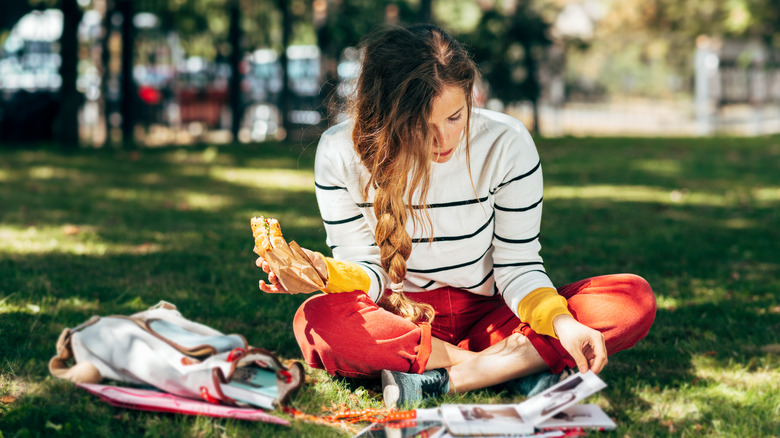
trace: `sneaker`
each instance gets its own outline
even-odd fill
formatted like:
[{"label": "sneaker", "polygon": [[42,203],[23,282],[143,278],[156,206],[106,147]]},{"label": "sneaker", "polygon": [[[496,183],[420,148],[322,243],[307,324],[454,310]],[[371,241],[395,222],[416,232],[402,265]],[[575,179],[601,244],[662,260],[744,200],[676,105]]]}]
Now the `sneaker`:
[{"label": "sneaker", "polygon": [[531,397],[542,392],[547,389],[573,375],[576,371],[570,368],[566,368],[559,374],[553,374],[548,371],[538,373],[512,380],[501,385],[502,388],[514,393],[518,393],[527,397]]},{"label": "sneaker", "polygon": [[449,376],[447,371],[443,368],[428,370],[421,374],[407,373],[385,370],[381,371],[381,376],[384,402],[386,407],[390,408],[403,406],[429,398],[439,396],[445,394],[449,391]]}]

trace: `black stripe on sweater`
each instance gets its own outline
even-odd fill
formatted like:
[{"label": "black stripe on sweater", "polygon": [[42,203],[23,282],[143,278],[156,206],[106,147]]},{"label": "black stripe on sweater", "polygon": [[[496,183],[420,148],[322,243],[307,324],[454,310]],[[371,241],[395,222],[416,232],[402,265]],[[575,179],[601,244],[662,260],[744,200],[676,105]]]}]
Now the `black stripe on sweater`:
[{"label": "black stripe on sweater", "polygon": [[515,244],[519,244],[528,243],[533,241],[539,238],[540,234],[537,234],[537,235],[531,238],[525,239],[509,239],[501,237],[502,236],[495,235],[495,238],[503,242]]},{"label": "black stripe on sweater", "polygon": [[360,214],[353,217],[341,220],[324,220],[323,218],[323,222],[328,225],[339,225],[355,221],[363,217],[363,216],[364,215]]},{"label": "black stripe on sweater", "polygon": [[[456,201],[424,205],[413,205],[412,208],[417,210],[424,209],[445,208],[452,207],[456,207],[475,204],[485,202],[489,199],[486,195],[485,197],[460,201]],[[373,203],[359,203],[355,204],[360,208],[366,208],[373,207]]]},{"label": "black stripe on sweater", "polygon": [[[373,263],[366,261],[356,262],[356,263],[372,272],[376,278],[377,283],[379,290],[378,299],[382,297],[383,293],[382,288],[382,283],[381,278],[374,268],[375,265]],[[369,291],[363,291],[368,295]],[[369,287],[370,289],[370,284]]]},{"label": "black stripe on sweater", "polygon": [[540,200],[526,207],[514,208],[503,207],[496,204],[495,207],[496,210],[511,212],[522,212],[526,211],[531,210],[538,206],[542,203],[543,199],[542,197]]},{"label": "black stripe on sweater", "polygon": [[426,289],[435,283],[434,279],[428,282],[428,283],[423,286],[421,286],[422,289]]},{"label": "black stripe on sweater", "polygon": [[[333,250],[342,246],[338,245],[329,245],[330,249]],[[373,243],[369,245],[368,246],[374,247],[378,245],[375,243]]]},{"label": "black stripe on sweater", "polygon": [[347,188],[346,187],[336,186],[325,186],[315,182],[315,187],[320,189],[323,190],[347,190]]},{"label": "black stripe on sweater", "polygon": [[[547,275],[547,273],[545,271],[541,270],[530,270],[532,271],[527,271],[519,275],[522,276],[532,272],[538,272],[543,273],[546,277]],[[501,294],[503,298],[503,296],[505,291],[502,291]]]},{"label": "black stripe on sweater", "polygon": [[469,290],[471,289],[475,289],[482,285],[486,282],[493,276],[494,272],[492,269],[485,278],[475,285],[464,288],[465,289]]},{"label": "black stripe on sweater", "polygon": [[456,265],[442,267],[429,269],[408,269],[407,272],[422,273],[432,273],[461,268],[478,263],[483,259],[491,247],[488,247],[484,253],[475,260]]},{"label": "black stripe on sweater", "polygon": [[494,264],[494,268],[513,267],[525,266],[538,265],[543,265],[543,262],[539,261],[536,261],[532,262],[519,262],[515,263],[499,264]]},{"label": "black stripe on sweater", "polygon": [[531,175],[541,168],[541,161],[539,161],[531,170],[523,174],[503,182],[494,189],[489,192],[493,195],[496,191],[504,186],[516,181],[523,179]]},{"label": "black stripe on sweater", "polygon": [[479,229],[472,233],[467,235],[455,236],[451,236],[433,237],[432,239],[424,238],[417,238],[411,239],[413,243],[431,242],[452,241],[463,240],[474,237],[486,229],[490,225],[493,220],[495,216],[495,211],[486,223],[482,225]]}]

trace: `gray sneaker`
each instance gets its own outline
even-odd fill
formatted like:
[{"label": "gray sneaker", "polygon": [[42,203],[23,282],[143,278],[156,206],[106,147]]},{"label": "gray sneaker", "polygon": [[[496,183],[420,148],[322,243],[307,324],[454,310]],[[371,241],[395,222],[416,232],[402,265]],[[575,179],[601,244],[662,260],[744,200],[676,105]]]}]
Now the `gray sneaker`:
[{"label": "gray sneaker", "polygon": [[421,374],[407,373],[385,370],[381,372],[383,395],[385,406],[389,408],[405,406],[428,398],[435,397],[445,394],[449,391],[449,376],[447,371],[443,368],[428,370]]},{"label": "gray sneaker", "polygon": [[539,393],[564,380],[568,377],[576,373],[576,371],[570,368],[565,368],[561,374],[553,374],[548,371],[541,372],[509,381],[498,386],[501,388],[506,389],[510,392],[523,395],[527,397],[531,397]]}]

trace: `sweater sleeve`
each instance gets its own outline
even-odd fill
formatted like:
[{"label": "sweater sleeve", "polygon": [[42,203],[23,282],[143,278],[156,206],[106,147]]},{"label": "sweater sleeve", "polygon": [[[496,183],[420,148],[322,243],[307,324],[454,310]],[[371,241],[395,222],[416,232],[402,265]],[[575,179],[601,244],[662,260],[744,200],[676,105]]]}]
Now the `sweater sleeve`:
[{"label": "sweater sleeve", "polygon": [[552,319],[559,314],[568,312],[563,298],[563,304],[549,292],[556,292],[553,284],[547,275],[539,252],[541,248],[540,239],[543,193],[542,167],[538,153],[529,133],[519,121],[502,141],[502,158],[499,162],[494,188],[495,228],[493,242],[494,273],[497,287],[507,304],[523,321],[528,322],[535,331],[548,335],[554,335],[552,328]]},{"label": "sweater sleeve", "polygon": [[375,242],[374,231],[365,216],[371,207],[360,206],[359,201],[362,196],[358,189],[359,185],[356,175],[362,170],[356,167],[361,164],[350,159],[353,154],[351,140],[345,127],[337,125],[321,137],[315,159],[315,191],[317,200],[327,237],[327,243],[333,252],[333,259],[355,263],[367,276],[369,281],[365,291],[375,302],[379,299],[389,281],[389,277],[380,265],[380,251]]},{"label": "sweater sleeve", "polygon": [[364,270],[358,264],[335,259],[328,257],[322,257],[327,270],[328,276],[328,282],[322,291],[326,293],[339,293],[357,291],[366,291],[370,289],[370,279]]},{"label": "sweater sleeve", "polygon": [[535,290],[528,294],[521,300],[517,309],[516,309],[518,317],[523,321],[528,322],[532,329],[537,333],[557,338],[552,323],[554,318],[559,315],[566,314],[571,314],[568,310],[566,299],[558,294],[555,289],[543,287]]}]

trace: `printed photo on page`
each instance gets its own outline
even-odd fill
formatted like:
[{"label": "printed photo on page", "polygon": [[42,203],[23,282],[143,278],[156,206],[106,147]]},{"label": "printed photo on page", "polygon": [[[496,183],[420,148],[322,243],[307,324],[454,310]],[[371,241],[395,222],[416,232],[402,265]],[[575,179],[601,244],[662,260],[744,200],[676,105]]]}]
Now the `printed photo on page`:
[{"label": "printed photo on page", "polygon": [[519,404],[518,410],[531,424],[538,425],[562,410],[595,393],[607,386],[594,372],[589,371],[584,374],[578,373]]},{"label": "printed photo on page", "polygon": [[447,428],[452,435],[465,436],[498,435],[506,435],[510,434],[521,435],[529,434],[534,432],[534,425],[523,418],[516,404],[506,405],[471,404],[446,404],[441,407],[441,412]]}]

